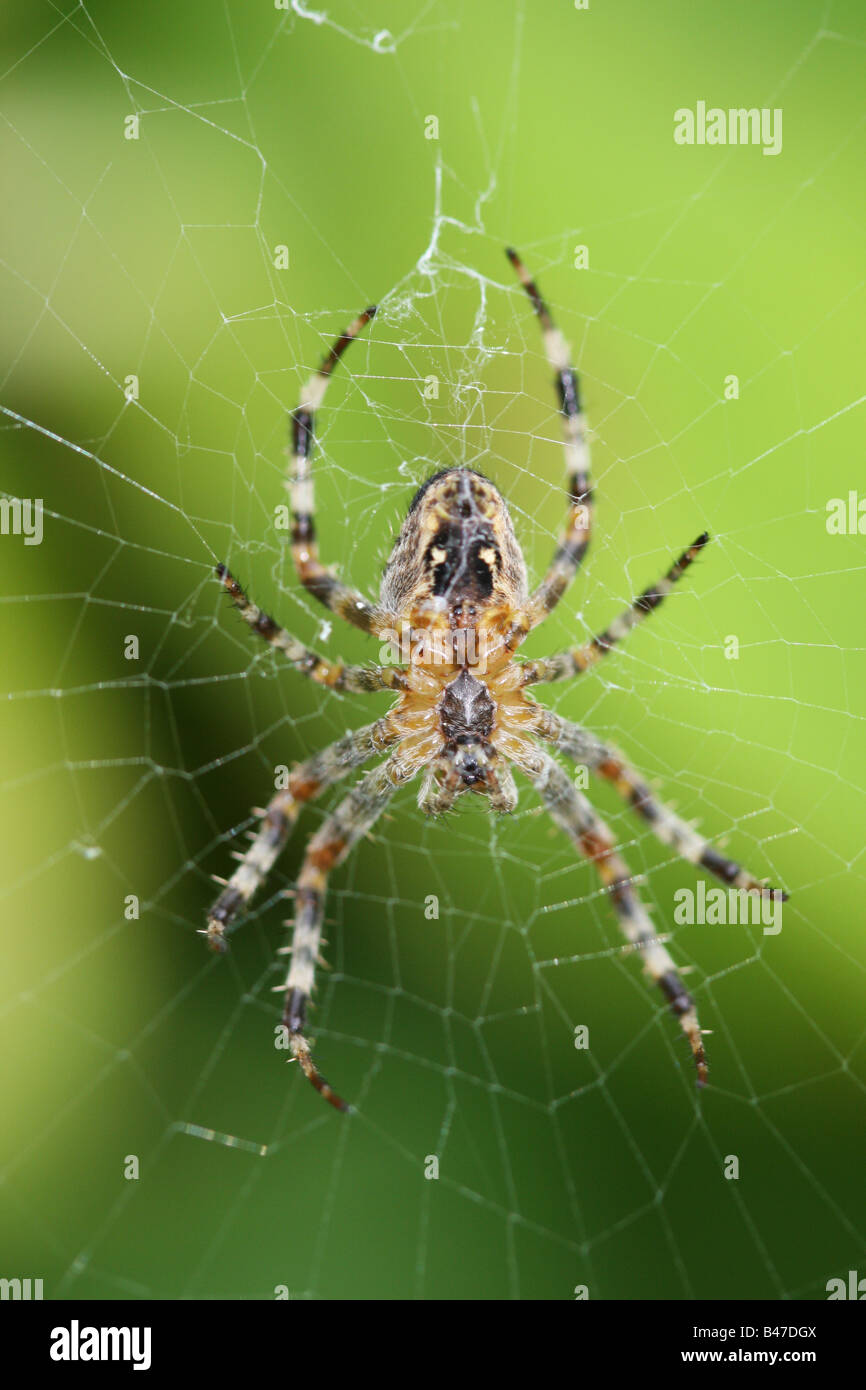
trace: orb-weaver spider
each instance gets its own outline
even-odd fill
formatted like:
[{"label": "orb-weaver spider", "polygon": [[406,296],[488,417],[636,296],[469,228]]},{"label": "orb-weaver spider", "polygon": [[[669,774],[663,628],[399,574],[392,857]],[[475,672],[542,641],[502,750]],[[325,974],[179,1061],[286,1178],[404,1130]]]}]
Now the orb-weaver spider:
[{"label": "orb-weaver spider", "polygon": [[304,804],[375,756],[388,754],[380,766],[366,773],[309,840],[297,881],[290,969],[280,991],[290,1049],[314,1087],[337,1109],[348,1108],[319,1073],[303,1031],[319,956],[327,877],[371,826],[397,789],[423,771],[418,801],[422,810],[436,817],[468,791],[488,797],[491,812],[511,812],[518,798],[511,765],[527,776],[549,812],[584,857],[593,862],[627,939],[642,955],[645,970],[662,991],[690,1043],[700,1085],[707,1080],[707,1063],[695,1004],[643,906],[610,831],[544,744],[608,780],[665,845],[735,889],[782,898],[716,849],[655,796],[624,758],[585,729],[526,698],[528,686],[568,679],[589,669],[659,605],[709,540],[704,532],[684,551],[660,581],[646,590],[598,636],[581,646],[544,659],[516,662],[515,650],[562,598],[588,549],[592,513],[588,445],[576,374],[570,364],[568,348],[532,278],[513,249],[506,251],[538,316],[559,399],[566,457],[569,513],[548,571],[533,593],[505,501],[492,483],[469,467],[448,468],[427,480],[415,494],[385,570],[377,605],[347,586],[320,563],[315,535],[311,461],[315,419],[334,368],[348,346],[376,312],[369,307],[342,334],[311,378],[292,417],[292,555],[301,582],[327,608],[370,635],[387,636],[410,629],[414,656],[407,666],[348,666],[323,659],[300,643],[253,603],[223,564],[215,571],[244,620],[298,670],[325,687],[350,692],[392,691],[398,698],[390,713],[300,763],[261,814],[261,826],[211,909],[205,934],[213,950],[225,951],[227,934],[270,872]]}]

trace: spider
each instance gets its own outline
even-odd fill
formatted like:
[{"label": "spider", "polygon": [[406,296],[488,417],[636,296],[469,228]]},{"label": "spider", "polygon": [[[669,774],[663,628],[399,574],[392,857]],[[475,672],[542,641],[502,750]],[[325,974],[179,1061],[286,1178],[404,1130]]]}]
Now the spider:
[{"label": "spider", "polygon": [[398,697],[390,712],[295,766],[287,785],[270,800],[249,846],[210,910],[204,933],[212,950],[225,951],[229,933],[274,866],[304,805],[369,760],[387,754],[385,760],[362,776],[309,840],[294,890],[294,924],[287,978],[275,989],[285,997],[282,1017],[290,1051],[316,1090],[339,1111],[350,1108],[320,1074],[304,1032],[320,950],[327,878],[373,824],[398,789],[422,773],[417,805],[430,816],[440,816],[468,791],[488,798],[491,813],[512,813],[518,800],[512,765],[525,776],[580,855],[593,863],[625,936],[679,1021],[692,1050],[699,1086],[707,1081],[707,1062],[695,1003],[648,915],[609,829],[549,749],[607,779],[662,843],[736,890],[785,898],[720,853],[653,793],[621,754],[586,729],[527,698],[528,687],[566,680],[588,671],[658,606],[708,543],[707,532],[697,537],[658,583],[646,589],[605,630],[584,644],[543,659],[515,661],[515,650],[563,598],[588,548],[592,516],[589,453],[578,382],[566,344],[533,280],[514,249],[505,251],[532,303],[554,378],[562,421],[569,508],[549,569],[533,592],[505,500],[491,481],[467,466],[447,468],[428,479],[415,494],[386,566],[378,603],[374,605],[319,562],[311,468],[315,415],[342,354],[377,311],[371,305],[339,337],[309,381],[292,416],[291,551],[300,581],[325,607],[364,632],[382,637],[408,628],[414,640],[409,664],[361,666],[328,661],[304,646],[251,601],[224,564],[215,573],[245,622],[308,678],[327,688],[354,693],[389,691]]}]

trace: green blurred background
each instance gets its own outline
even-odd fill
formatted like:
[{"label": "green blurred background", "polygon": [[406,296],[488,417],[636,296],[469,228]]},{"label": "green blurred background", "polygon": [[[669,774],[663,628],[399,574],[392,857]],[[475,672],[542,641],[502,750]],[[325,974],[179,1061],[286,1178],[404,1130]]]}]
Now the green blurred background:
[{"label": "green blurred background", "polygon": [[[850,3],[592,5],[328,0],[327,9],[240,3],[61,4],[8,7],[0,101],[5,182],[2,241],[2,494],[45,499],[44,543],[0,537],[4,701],[0,703],[3,978],[2,1275],[45,1278],[46,1296],[268,1298],[283,1284],[293,1297],[570,1298],[579,1284],[594,1298],[823,1297],[826,1280],[863,1264],[864,557],[862,537],[827,535],[825,504],[862,484],[863,8]],[[559,432],[536,326],[501,252],[507,242],[522,248],[572,342],[595,435],[597,538],[585,575],[525,652],[539,655],[598,629],[706,525],[715,541],[678,596],[595,675],[540,697],[618,743],[686,814],[791,895],[779,937],[742,927],[675,927],[672,940],[710,1029],[711,1086],[699,1097],[678,1028],[627,955],[591,875],[523,793],[518,816],[494,826],[473,803],[440,825],[424,825],[409,791],[334,880],[315,1031],[322,1070],[359,1109],[347,1120],[330,1111],[272,1047],[285,888],[324,809],[311,810],[228,959],[212,961],[196,933],[232,847],[285,764],[383,712],[382,699],[326,697],[258,651],[210,578],[215,559],[227,559],[262,605],[329,655],[376,657],[359,633],[329,630],[295,582],[273,511],[281,501],[287,412],[324,345],[372,298],[383,308],[327,398],[317,476],[323,557],[371,589],[416,483],[455,459],[481,466],[507,493],[533,575],[541,574],[562,512]],[[674,145],[673,111],[696,103],[783,108],[783,152]],[[602,790],[593,795],[622,841],[661,930],[671,929],[674,892],[695,880]],[[140,920],[124,918],[126,895],[140,898]],[[424,920],[427,895],[439,896],[439,921]],[[590,1050],[574,1049],[577,1025],[589,1026]]]}]

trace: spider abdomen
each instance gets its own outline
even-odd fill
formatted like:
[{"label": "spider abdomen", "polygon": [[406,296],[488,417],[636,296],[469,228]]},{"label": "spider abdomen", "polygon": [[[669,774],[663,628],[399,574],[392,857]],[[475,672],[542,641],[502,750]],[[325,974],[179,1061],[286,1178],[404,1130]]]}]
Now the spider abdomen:
[{"label": "spider abdomen", "polygon": [[403,617],[430,600],[444,600],[458,627],[472,613],[489,606],[520,606],[527,597],[526,569],[505,502],[495,485],[471,468],[457,467],[434,476],[416,493],[386,568],[382,586],[381,610]]}]

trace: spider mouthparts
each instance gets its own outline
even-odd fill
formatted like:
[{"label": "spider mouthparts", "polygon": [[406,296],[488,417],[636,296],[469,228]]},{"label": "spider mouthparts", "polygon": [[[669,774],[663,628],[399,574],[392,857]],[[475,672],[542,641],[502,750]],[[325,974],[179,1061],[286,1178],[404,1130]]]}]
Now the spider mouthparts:
[{"label": "spider mouthparts", "polygon": [[374,318],[378,310],[378,304],[370,304],[364,311],[364,316],[368,321]]}]

